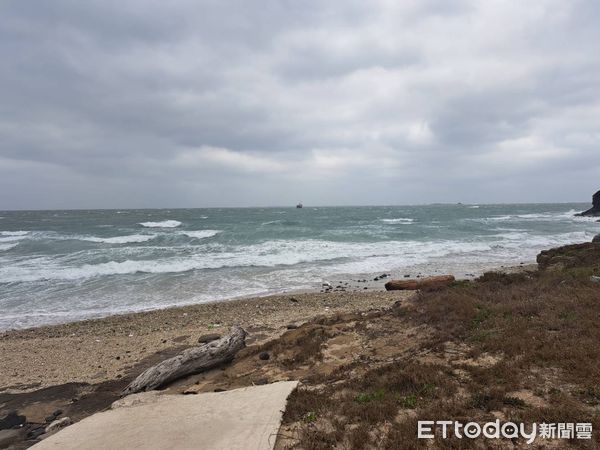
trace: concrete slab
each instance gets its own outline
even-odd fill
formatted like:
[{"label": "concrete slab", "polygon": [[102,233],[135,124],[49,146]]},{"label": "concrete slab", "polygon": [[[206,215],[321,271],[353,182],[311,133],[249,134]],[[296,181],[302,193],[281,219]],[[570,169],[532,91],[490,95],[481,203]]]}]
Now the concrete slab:
[{"label": "concrete slab", "polygon": [[288,396],[297,386],[297,380],[250,387],[216,393],[207,393],[195,395],[158,395],[151,393],[127,397],[116,404],[114,409],[95,414],[50,436],[31,448],[38,450],[59,449],[63,450],[104,449],[194,449],[229,450],[238,449],[269,450],[273,448]]}]

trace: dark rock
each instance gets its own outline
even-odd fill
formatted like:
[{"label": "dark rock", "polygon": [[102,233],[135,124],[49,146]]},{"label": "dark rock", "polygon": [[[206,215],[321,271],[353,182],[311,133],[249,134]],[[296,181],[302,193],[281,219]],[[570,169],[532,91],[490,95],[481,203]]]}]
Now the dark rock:
[{"label": "dark rock", "polygon": [[405,273],[404,278],[410,278],[411,275],[410,274],[406,274]]},{"label": "dark rock", "polygon": [[289,299],[289,300],[294,303],[298,303],[298,300],[296,298],[292,297]]},{"label": "dark rock", "polygon": [[63,412],[63,411],[59,409],[55,411],[51,414],[55,417],[56,417],[60,416]]},{"label": "dark rock", "polygon": [[26,417],[22,415],[18,415],[16,411],[12,410],[2,417],[0,417],[0,430],[9,429],[25,424],[26,420]]},{"label": "dark rock", "polygon": [[220,388],[216,388],[215,387],[214,392],[225,392],[226,390],[227,389]]},{"label": "dark rock", "polygon": [[253,382],[254,385],[264,385],[268,384],[268,379],[266,378],[260,378]]},{"label": "dark rock", "polygon": [[221,334],[211,333],[213,334],[208,334],[200,336],[198,339],[198,343],[204,344],[217,340],[221,338]]},{"label": "dark rock", "polygon": [[577,214],[579,216],[600,216],[600,191],[598,191],[593,195],[592,200],[592,208],[589,209],[581,213]]},{"label": "dark rock", "polygon": [[289,330],[296,329],[298,328],[298,325],[292,324],[289,324],[285,327]]},{"label": "dark rock", "polygon": [[592,242],[595,243],[600,243],[600,234],[598,234],[593,238]]},{"label": "dark rock", "polygon": [[269,360],[270,358],[270,354],[267,352],[261,352],[259,355],[259,359],[264,360]]},{"label": "dark rock", "polygon": [[379,277],[376,277],[372,280],[375,281],[379,281]]},{"label": "dark rock", "polygon": [[36,427],[38,428],[31,429],[27,434],[27,438],[31,440],[36,439],[40,436],[45,433],[45,428],[43,427]]}]

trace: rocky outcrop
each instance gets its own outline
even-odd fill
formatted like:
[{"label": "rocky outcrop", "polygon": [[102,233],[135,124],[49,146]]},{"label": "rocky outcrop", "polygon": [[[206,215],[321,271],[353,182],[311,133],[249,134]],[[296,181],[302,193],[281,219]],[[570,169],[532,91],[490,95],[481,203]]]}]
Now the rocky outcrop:
[{"label": "rocky outcrop", "polygon": [[600,244],[595,243],[588,243],[574,244],[543,251],[537,256],[538,267],[542,270],[559,270],[580,267],[600,266]]},{"label": "rocky outcrop", "polygon": [[392,280],[386,283],[385,286],[386,290],[415,290],[449,285],[450,284],[455,281],[455,277],[451,275],[443,275],[441,276],[435,276],[417,280],[416,279],[400,280]]},{"label": "rocky outcrop", "polygon": [[579,216],[600,216],[600,190],[593,195],[592,201],[593,207],[581,213],[577,214]]}]

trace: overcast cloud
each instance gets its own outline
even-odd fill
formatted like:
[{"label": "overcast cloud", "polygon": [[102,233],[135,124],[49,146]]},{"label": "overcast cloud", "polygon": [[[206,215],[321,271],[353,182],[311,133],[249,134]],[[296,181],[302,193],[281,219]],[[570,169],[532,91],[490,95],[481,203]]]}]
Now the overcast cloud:
[{"label": "overcast cloud", "polygon": [[487,1],[404,0],[276,1],[55,0],[49,1],[3,0],[0,11],[0,209],[57,208],[292,205],[301,200],[310,205],[359,204],[406,204],[436,202],[519,202],[588,201],[600,184],[600,3],[593,0]]}]

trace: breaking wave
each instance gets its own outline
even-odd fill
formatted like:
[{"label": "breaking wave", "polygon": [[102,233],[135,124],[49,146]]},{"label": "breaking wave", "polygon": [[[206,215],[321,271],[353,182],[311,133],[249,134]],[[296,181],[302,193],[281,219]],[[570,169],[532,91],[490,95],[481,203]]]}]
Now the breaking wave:
[{"label": "breaking wave", "polygon": [[410,224],[414,222],[414,219],[410,218],[395,218],[391,219],[381,219],[382,222],[392,224]]},{"label": "breaking wave", "polygon": [[129,235],[125,236],[120,236],[104,238],[98,237],[83,237],[77,238],[80,240],[98,243],[119,244],[133,243],[137,243],[146,242],[155,238],[157,235]]},{"label": "breaking wave", "polygon": [[194,231],[185,231],[181,233],[185,235],[192,238],[201,239],[212,237],[216,235],[222,231],[219,230],[198,230]]},{"label": "breaking wave", "polygon": [[[318,261],[322,271],[355,273],[368,272],[383,267],[392,270],[437,259],[463,257],[473,260],[515,257],[521,257],[527,249],[527,256],[533,257],[540,249],[591,238],[585,231],[546,236],[533,236],[526,233],[508,233],[492,236],[490,240],[469,242],[448,240],[432,241],[386,241],[366,243],[313,240],[275,240],[253,245],[231,247],[225,246],[198,246],[197,252],[153,259],[116,261],[76,266],[70,266],[68,261],[46,258],[42,258],[22,264],[17,263],[10,266],[0,267],[0,279],[4,282],[26,282],[46,280],[74,280],[105,276],[143,273],[150,274],[165,274],[207,269],[254,267],[276,268],[307,264],[309,268]],[[208,232],[217,230],[198,230]]]},{"label": "breaking wave", "polygon": [[140,223],[141,226],[149,228],[174,228],[178,227],[182,224],[180,221],[174,220],[164,220],[166,221],[154,222],[144,222]]}]

